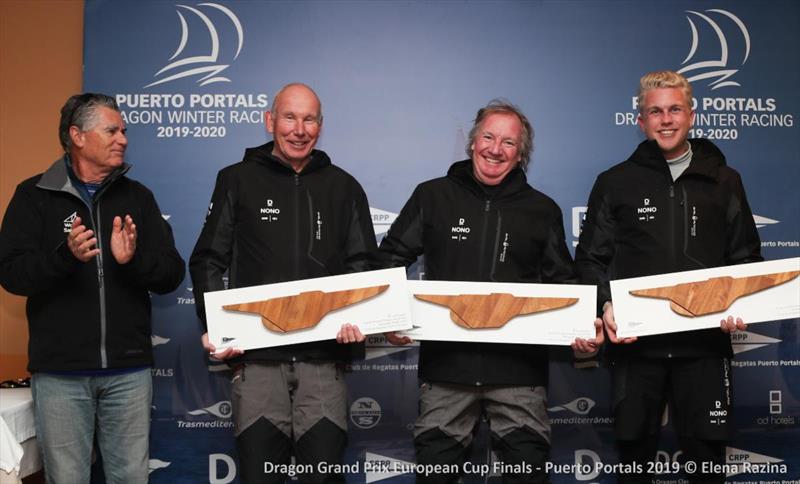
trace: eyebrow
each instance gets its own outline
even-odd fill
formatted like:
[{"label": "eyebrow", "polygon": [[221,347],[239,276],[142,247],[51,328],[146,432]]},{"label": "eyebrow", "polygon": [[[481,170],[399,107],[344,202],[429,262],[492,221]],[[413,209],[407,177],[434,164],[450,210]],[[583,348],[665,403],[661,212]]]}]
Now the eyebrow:
[{"label": "eyebrow", "polygon": [[124,135],[127,131],[127,128],[119,125],[117,124],[111,124],[100,128],[103,130],[108,132],[112,132],[121,131]]},{"label": "eyebrow", "polygon": [[291,115],[297,117],[304,117],[302,118],[311,117],[317,118],[321,117],[319,113],[302,113],[291,111],[280,111],[277,115],[284,116]]},{"label": "eyebrow", "polygon": [[511,140],[517,142],[519,141],[513,137],[509,136],[502,137],[495,133],[490,131],[491,130],[482,130],[481,133],[483,135],[488,134],[494,137],[498,137],[502,139],[501,140],[505,141],[506,140]]},{"label": "eyebrow", "polygon": [[[666,108],[681,107],[686,107],[678,103],[674,104],[671,104],[666,106]],[[647,106],[646,109],[661,109],[662,107],[663,106],[655,105],[650,105],[652,106]]]}]

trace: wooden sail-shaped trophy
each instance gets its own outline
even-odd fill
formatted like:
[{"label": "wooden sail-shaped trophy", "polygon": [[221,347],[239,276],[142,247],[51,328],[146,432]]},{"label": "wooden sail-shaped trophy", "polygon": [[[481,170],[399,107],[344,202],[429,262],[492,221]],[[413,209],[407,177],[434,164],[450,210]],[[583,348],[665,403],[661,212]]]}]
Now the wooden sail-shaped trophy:
[{"label": "wooden sail-shaped trophy", "polygon": [[494,293],[487,295],[474,294],[460,295],[437,295],[415,294],[414,298],[450,308],[450,314],[451,320],[460,326],[470,329],[477,329],[500,328],[516,316],[547,311],[569,306],[578,302],[577,298],[518,297],[505,293]]},{"label": "wooden sail-shaped trophy", "polygon": [[276,332],[283,333],[314,327],[328,313],[360,302],[378,295],[388,289],[389,285],[381,285],[333,292],[313,291],[303,292],[297,295],[274,298],[263,300],[222,306],[225,310],[257,314],[261,316],[262,322],[266,328]]},{"label": "wooden sail-shaped trophy", "polygon": [[764,275],[735,278],[729,276],[712,278],[705,281],[692,282],[664,287],[628,291],[633,295],[637,296],[670,300],[670,307],[674,312],[683,316],[692,317],[701,316],[725,311],[739,298],[783,284],[799,276],[800,271],[791,271]]}]

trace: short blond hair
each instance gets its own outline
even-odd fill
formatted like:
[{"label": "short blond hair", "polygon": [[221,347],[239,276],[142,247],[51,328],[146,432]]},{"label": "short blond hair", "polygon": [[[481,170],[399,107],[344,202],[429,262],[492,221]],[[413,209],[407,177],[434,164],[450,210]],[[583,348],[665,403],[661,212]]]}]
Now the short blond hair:
[{"label": "short blond hair", "polygon": [[640,112],[642,109],[642,102],[647,91],[662,88],[680,88],[683,92],[687,103],[691,108],[692,104],[692,87],[688,80],[682,75],[673,71],[663,70],[665,71],[656,71],[648,73],[641,77],[637,101]]}]

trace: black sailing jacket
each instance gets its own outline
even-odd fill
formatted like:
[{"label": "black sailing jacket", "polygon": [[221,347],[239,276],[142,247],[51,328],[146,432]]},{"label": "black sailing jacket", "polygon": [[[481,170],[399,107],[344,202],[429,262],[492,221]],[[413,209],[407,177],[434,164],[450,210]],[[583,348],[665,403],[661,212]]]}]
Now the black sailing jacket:
[{"label": "black sailing jacket", "polygon": [[[598,176],[590,196],[585,220],[576,253],[576,262],[582,282],[598,285],[598,306],[611,299],[608,278],[619,279],[761,261],[760,241],[739,174],[726,165],[724,156],[714,144],[704,139],[690,139],[693,155],[689,166],[674,183],[667,164],[655,140],[642,142],[628,160],[613,167]],[[716,328],[695,331],[644,337],[630,345],[607,345],[608,356],[612,358],[629,356],[666,357],[732,356],[730,337]]]},{"label": "black sailing jacket", "polygon": [[[182,282],[185,272],[184,262],[176,250],[171,230],[161,213],[151,192],[143,185],[124,176],[130,166],[125,165],[108,176],[97,191],[90,207],[81,197],[69,175],[67,161],[63,158],[56,161],[46,172],[24,181],[18,186],[5,214],[0,235],[0,284],[10,292],[28,297],[26,308],[29,327],[28,371],[61,371],[152,366],[151,305],[149,291],[161,294],[171,292]],[[136,253],[126,265],[118,265],[110,251],[110,239],[114,217],[130,214],[137,228]],[[79,262],[67,247],[66,239],[76,216],[81,218],[84,225],[98,234],[99,255],[87,263]]]},{"label": "black sailing jacket", "polygon": [[[299,174],[271,155],[273,146],[272,142],[245,150],[244,160],[219,171],[206,220],[189,262],[198,315],[205,326],[203,293],[225,289],[222,276],[229,270],[229,289],[357,272],[373,268],[376,243],[366,195],[357,181],[343,170],[333,165],[325,152],[314,150],[310,162]],[[352,345],[341,345],[332,340],[248,351],[240,359],[246,361],[288,361],[308,359],[343,360],[350,358]]]},{"label": "black sailing jacket", "polygon": [[[424,182],[418,186],[381,243],[380,255],[385,266],[410,266],[420,255],[424,255],[425,280],[532,283],[560,283],[575,282],[573,263],[566,246],[561,210],[554,201],[529,185],[522,170],[518,168],[509,173],[499,186],[488,191],[473,178],[471,159],[452,164],[447,176]],[[419,375],[422,380],[477,385],[495,384],[512,385],[547,385],[547,347],[531,345],[422,341],[420,350]]]}]

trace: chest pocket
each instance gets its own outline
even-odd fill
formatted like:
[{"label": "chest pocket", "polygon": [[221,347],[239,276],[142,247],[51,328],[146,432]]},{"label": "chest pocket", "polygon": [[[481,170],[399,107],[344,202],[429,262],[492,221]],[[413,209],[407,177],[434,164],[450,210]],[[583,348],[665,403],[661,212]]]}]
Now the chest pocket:
[{"label": "chest pocket", "polygon": [[534,214],[501,212],[497,217],[496,230],[492,231],[494,253],[492,273],[492,279],[499,282],[524,282],[533,283],[540,282],[540,263],[547,234],[547,223]]},{"label": "chest pocket", "polygon": [[727,218],[727,206],[720,201],[727,198],[715,195],[715,186],[694,186],[697,184],[687,184],[682,186],[680,191],[682,212],[681,216],[684,222],[683,247],[684,254],[700,268],[717,266],[723,263],[725,255]]},{"label": "chest pocket", "polygon": [[305,252],[310,262],[310,277],[342,274],[346,271],[347,241],[347,235],[344,231],[349,229],[349,221],[345,218],[351,211],[346,201],[316,199],[310,191],[303,194],[304,200],[300,221],[302,228],[299,243]]}]

